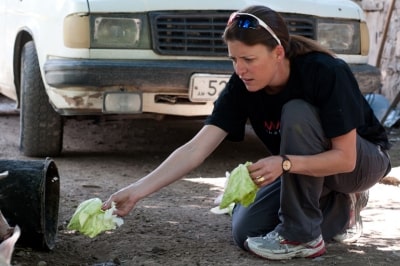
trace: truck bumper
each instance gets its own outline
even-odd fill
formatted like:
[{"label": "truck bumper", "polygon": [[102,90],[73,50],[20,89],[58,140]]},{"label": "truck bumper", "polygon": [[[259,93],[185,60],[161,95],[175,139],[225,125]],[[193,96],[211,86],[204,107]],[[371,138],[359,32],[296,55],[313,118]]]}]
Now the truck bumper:
[{"label": "truck bumper", "polygon": [[380,69],[374,66],[366,64],[351,64],[350,67],[356,78],[359,85],[360,91],[361,89],[362,94],[377,93],[381,93],[382,88],[382,84],[381,73]]},{"label": "truck bumper", "polygon": [[[114,92],[137,92],[141,94],[142,102],[141,113],[183,116],[205,116],[211,113],[213,106],[213,102],[191,102],[188,95],[189,85],[191,76],[197,73],[230,75],[233,71],[232,63],[228,60],[201,61],[189,60],[176,60],[172,61],[154,60],[99,60],[77,59],[52,59],[45,62],[44,69],[45,83],[52,104],[61,115],[86,115],[93,114],[98,115],[103,114],[103,98],[105,93]],[[350,66],[359,84],[362,93],[379,93],[381,86],[381,74],[379,69],[370,65],[363,64]]]}]

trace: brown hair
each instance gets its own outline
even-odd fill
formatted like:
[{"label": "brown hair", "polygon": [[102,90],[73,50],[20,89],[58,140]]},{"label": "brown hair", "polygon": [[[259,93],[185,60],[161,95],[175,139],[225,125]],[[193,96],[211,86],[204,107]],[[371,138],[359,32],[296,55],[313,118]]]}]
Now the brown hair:
[{"label": "brown hair", "polygon": [[[315,41],[298,35],[290,35],[286,23],[280,14],[270,8],[263,6],[250,6],[239,11],[243,13],[249,13],[256,16],[265,22],[274,32],[276,34],[285,50],[286,57],[290,59],[298,55],[300,55],[315,51],[325,53],[333,56],[335,54]],[[236,40],[242,42],[247,45],[250,46],[258,44],[262,44],[271,49],[275,48],[278,44],[276,40],[264,29],[249,30],[249,29],[238,28],[236,23],[232,23],[226,27],[223,36],[224,42]]]}]

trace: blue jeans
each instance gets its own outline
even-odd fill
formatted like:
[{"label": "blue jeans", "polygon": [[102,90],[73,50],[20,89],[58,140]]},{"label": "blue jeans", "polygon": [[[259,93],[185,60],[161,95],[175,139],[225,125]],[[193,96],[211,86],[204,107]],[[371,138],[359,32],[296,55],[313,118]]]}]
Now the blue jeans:
[{"label": "blue jeans", "polygon": [[[364,139],[357,135],[357,160],[355,170],[349,173],[338,174],[321,178],[288,173],[283,175],[270,185],[261,188],[258,192],[254,203],[247,207],[236,205],[232,217],[232,232],[234,240],[239,247],[244,248],[244,242],[248,237],[264,235],[274,230],[287,239],[304,243],[313,240],[322,234],[325,240],[329,240],[334,236],[345,229],[349,220],[350,208],[350,199],[348,194],[368,190],[389,172],[391,167],[389,155],[378,146]],[[292,100],[285,105],[282,111],[281,124],[281,143],[280,154],[305,155],[317,154],[330,149],[332,143],[324,135],[316,108],[302,100]]]}]

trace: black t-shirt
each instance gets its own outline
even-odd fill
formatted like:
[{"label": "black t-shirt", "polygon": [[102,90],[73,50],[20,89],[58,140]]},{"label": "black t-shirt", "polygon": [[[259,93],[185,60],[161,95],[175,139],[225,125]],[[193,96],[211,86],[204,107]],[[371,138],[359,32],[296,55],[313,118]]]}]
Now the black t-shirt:
[{"label": "black t-shirt", "polygon": [[342,135],[355,128],[360,136],[389,150],[388,139],[384,128],[377,119],[368,103],[360,91],[356,80],[348,65],[342,60],[322,53],[314,52],[293,58],[290,63],[290,74],[289,79],[283,90],[275,95],[268,95],[264,89],[256,92],[249,92],[244,84],[236,74],[232,75],[226,87],[214,104],[214,109],[211,115],[207,118],[205,123],[217,126],[228,132],[227,140],[240,141],[244,138],[245,126],[248,120],[257,135],[271,152],[273,154],[279,154],[280,138],[280,121],[282,106],[291,99],[303,99],[319,109],[322,126],[327,138],[332,138]]}]

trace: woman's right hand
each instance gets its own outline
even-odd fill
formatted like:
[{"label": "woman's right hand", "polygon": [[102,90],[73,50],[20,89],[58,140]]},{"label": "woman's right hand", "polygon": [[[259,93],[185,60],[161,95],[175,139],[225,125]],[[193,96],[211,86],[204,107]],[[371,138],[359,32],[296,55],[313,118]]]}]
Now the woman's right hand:
[{"label": "woman's right hand", "polygon": [[102,210],[106,210],[112,207],[112,202],[116,203],[115,204],[116,210],[112,213],[114,214],[121,217],[125,216],[134,208],[136,204],[139,200],[139,198],[135,197],[134,188],[134,184],[132,184],[126,187],[125,187],[114,193],[109,197],[107,201],[104,202],[102,206]]}]

